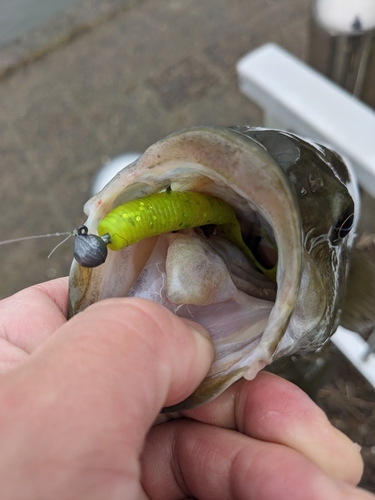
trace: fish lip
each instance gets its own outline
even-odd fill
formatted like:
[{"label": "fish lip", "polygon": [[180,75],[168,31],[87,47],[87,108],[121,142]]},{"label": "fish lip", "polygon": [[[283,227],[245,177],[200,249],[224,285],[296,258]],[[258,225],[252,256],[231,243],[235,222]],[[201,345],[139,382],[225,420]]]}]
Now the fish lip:
[{"label": "fish lip", "polygon": [[[295,193],[290,187],[286,176],[277,163],[260,144],[251,139],[243,137],[235,131],[218,127],[193,127],[172,134],[152,146],[135,162],[124,169],[100,192],[87,202],[84,209],[88,217],[86,224],[90,233],[96,234],[97,225],[100,219],[117,205],[125,202],[124,193],[127,192],[128,199],[146,195],[159,190],[176,181],[170,178],[180,173],[179,182],[185,182],[191,171],[186,170],[186,164],[196,164],[202,166],[202,172],[213,181],[224,186],[231,186],[232,191],[240,198],[249,200],[269,222],[273,228],[287,224],[289,231],[288,238],[276,229],[275,234],[276,242],[279,249],[279,260],[277,276],[278,293],[265,330],[255,354],[257,367],[269,363],[284,333],[298,296],[302,264],[302,245],[301,222]],[[72,316],[92,303],[107,297],[101,291],[103,280],[102,275],[107,267],[111,265],[108,261],[98,268],[86,270],[73,261],[70,275],[69,298],[69,315]],[[274,199],[265,201],[265,192],[271,188],[276,190]],[[230,204],[232,199],[222,198]],[[280,215],[281,206],[286,211]],[[255,194],[252,198],[247,190]],[[245,370],[241,370],[239,376],[243,375]],[[294,259],[290,258],[293,251]]]}]

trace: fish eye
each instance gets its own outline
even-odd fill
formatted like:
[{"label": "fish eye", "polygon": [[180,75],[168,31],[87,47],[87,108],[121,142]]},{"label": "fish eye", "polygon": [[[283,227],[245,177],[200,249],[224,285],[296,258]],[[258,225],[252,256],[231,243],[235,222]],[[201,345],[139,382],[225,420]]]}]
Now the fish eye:
[{"label": "fish eye", "polygon": [[354,220],[354,213],[350,213],[349,215],[346,214],[343,218],[338,221],[332,226],[330,234],[331,244],[336,245],[349,234],[353,226]]},{"label": "fish eye", "polygon": [[345,238],[349,233],[353,226],[354,218],[354,213],[352,213],[346,218],[339,228],[338,233],[338,237],[341,239]]}]

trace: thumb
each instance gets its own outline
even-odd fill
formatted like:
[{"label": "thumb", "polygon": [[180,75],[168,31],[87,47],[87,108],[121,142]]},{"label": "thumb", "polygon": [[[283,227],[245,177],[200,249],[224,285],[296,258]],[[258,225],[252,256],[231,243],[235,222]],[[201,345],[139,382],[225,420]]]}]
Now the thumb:
[{"label": "thumb", "polygon": [[64,381],[64,388],[74,398],[76,390],[87,397],[86,405],[103,403],[111,394],[122,406],[122,419],[132,425],[135,431],[145,433],[163,407],[175,404],[190,395],[203,379],[210,367],[214,356],[214,349],[208,333],[203,327],[191,321],[179,318],[163,307],[150,301],[131,298],[127,299],[111,299],[98,302],[73,318],[57,331],[51,339],[35,351],[34,362],[44,373],[48,364],[50,375],[55,374],[56,387]]},{"label": "thumb", "polygon": [[179,318],[162,306],[148,300],[130,299],[113,299],[99,302],[71,320],[66,326],[69,330],[69,336],[72,340],[74,334],[80,342],[95,342],[105,365],[109,364],[112,371],[116,365],[116,378],[127,401],[126,406],[142,408],[142,413],[150,416],[151,420],[145,420],[145,426],[149,426],[162,407],[174,404],[184,399],[193,392],[207,373],[213,361],[214,350],[210,335],[204,328],[190,320]]},{"label": "thumb", "polygon": [[[197,386],[208,371],[214,356],[213,346],[201,327],[193,323],[182,320],[161,306],[144,299],[106,299],[93,305],[64,324],[32,354],[29,361],[4,376],[0,382],[0,404],[3,408],[9,401],[12,407],[3,411],[0,420],[0,429],[7,429],[6,435],[0,434],[2,454],[12,471],[11,476],[19,486],[25,479],[25,473],[20,470],[20,478],[16,478],[20,456],[24,468],[29,460],[32,465],[32,480],[44,485],[46,477],[64,484],[65,478],[71,485],[80,483],[82,477],[74,477],[75,474],[95,474],[94,483],[103,480],[103,475],[113,470],[137,477],[138,458],[142,450],[145,435],[162,407],[173,405],[188,396]],[[38,482],[38,462],[42,465]]]}]

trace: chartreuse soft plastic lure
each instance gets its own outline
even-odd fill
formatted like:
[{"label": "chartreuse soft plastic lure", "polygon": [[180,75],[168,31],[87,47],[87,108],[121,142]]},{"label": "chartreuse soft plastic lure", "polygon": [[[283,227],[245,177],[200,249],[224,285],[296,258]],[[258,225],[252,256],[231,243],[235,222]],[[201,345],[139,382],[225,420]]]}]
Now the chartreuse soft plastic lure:
[{"label": "chartreuse soft plastic lure", "polygon": [[240,226],[233,209],[226,203],[219,199],[196,192],[173,191],[169,188],[165,191],[134,200],[128,202],[115,208],[102,219],[98,226],[98,234],[103,239],[110,249],[116,251],[149,237],[169,232],[212,224],[217,226],[217,233],[235,244],[253,263],[258,269],[275,282],[276,272],[276,267],[269,269],[264,268],[257,260],[251,251],[243,241]]}]

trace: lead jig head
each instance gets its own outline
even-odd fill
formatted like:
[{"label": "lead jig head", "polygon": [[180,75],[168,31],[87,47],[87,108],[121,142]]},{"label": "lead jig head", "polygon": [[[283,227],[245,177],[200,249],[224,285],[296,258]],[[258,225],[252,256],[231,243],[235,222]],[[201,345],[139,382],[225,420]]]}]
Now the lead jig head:
[{"label": "lead jig head", "polygon": [[100,236],[88,233],[88,229],[84,224],[74,230],[75,239],[74,246],[74,257],[80,266],[91,268],[97,267],[105,262],[108,252],[107,246],[110,241],[110,236],[107,234]]}]

